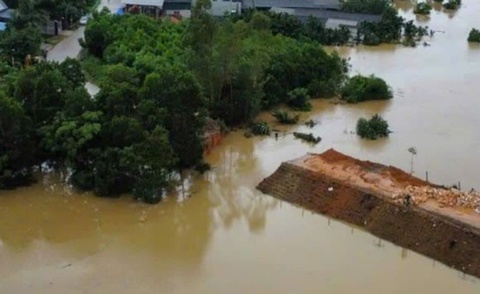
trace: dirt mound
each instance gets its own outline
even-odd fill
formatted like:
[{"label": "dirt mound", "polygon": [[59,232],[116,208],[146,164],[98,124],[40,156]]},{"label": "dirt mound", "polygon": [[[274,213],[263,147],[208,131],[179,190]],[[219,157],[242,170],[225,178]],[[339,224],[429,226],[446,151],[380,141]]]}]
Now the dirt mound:
[{"label": "dirt mound", "polygon": [[395,201],[400,204],[403,203],[404,195],[410,195],[412,203],[418,205],[426,202],[432,200],[438,203],[444,207],[458,207],[472,209],[478,213],[480,209],[480,193],[475,191],[463,192],[457,189],[453,188],[448,189],[444,188],[438,188],[427,186],[420,187],[412,186],[408,186],[402,193],[394,195]]},{"label": "dirt mound", "polygon": [[[360,226],[375,235],[435,259],[471,275],[480,277],[480,215],[474,212],[476,195],[454,191],[430,184],[399,169],[353,158],[331,149],[322,154],[312,154],[284,163],[270,176],[262,181],[257,188],[261,191],[283,200],[299,205],[310,210]],[[410,195],[411,201],[405,202],[404,195]]]}]

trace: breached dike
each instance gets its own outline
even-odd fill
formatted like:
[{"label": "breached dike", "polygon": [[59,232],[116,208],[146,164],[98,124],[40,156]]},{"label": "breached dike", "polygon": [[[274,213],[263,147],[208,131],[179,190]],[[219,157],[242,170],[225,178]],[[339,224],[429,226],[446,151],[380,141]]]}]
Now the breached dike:
[{"label": "breached dike", "polygon": [[432,184],[417,178],[397,168],[367,161],[361,161],[331,149],[321,154],[308,154],[300,158],[283,163],[272,175],[262,181],[257,188],[262,192],[311,210],[358,226],[379,237],[439,261],[460,271],[480,278],[480,215],[476,212],[479,195],[473,191],[466,193]]}]

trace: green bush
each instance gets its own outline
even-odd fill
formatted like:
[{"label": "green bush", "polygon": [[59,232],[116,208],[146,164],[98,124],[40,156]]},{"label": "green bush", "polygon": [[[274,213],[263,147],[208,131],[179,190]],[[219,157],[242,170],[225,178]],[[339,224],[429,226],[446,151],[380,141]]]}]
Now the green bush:
[{"label": "green bush", "polygon": [[285,111],[279,110],[272,112],[272,116],[277,119],[278,122],[282,124],[296,124],[299,120],[300,115],[291,115]]},{"label": "green bush", "polygon": [[104,77],[105,75],[105,68],[103,63],[101,59],[97,58],[92,55],[86,55],[81,61],[82,67],[85,73],[87,79],[97,84],[99,84]]},{"label": "green bush", "polygon": [[431,5],[425,2],[420,2],[422,3],[417,3],[416,7],[414,11],[415,14],[429,15],[432,9]]},{"label": "green bush", "polygon": [[458,8],[461,4],[461,0],[450,0],[442,5],[446,9],[454,10]]},{"label": "green bush", "polygon": [[361,138],[364,138],[374,140],[378,138],[384,137],[388,137],[390,132],[388,122],[376,113],[370,120],[364,119],[366,118],[361,118],[357,121],[356,132]]},{"label": "green bush", "polygon": [[469,42],[476,42],[480,43],[480,30],[478,30],[474,28],[473,27],[469,34],[468,39]]},{"label": "green bush", "polygon": [[256,121],[258,122],[253,122],[250,126],[250,128],[251,134],[255,135],[266,136],[270,135],[271,130],[270,129],[269,125],[266,122],[262,121]]},{"label": "green bush", "polygon": [[308,93],[308,89],[304,88],[296,88],[288,93],[288,97],[287,104],[294,109],[300,111],[310,111],[312,107],[312,106],[309,101],[311,97],[310,97]]},{"label": "green bush", "polygon": [[367,77],[360,75],[356,75],[348,80],[348,81],[341,91],[341,98],[346,101],[350,103],[354,103],[366,101],[371,100],[383,100],[388,99],[393,97],[392,93],[389,87],[384,80],[373,75]]},{"label": "green bush", "polygon": [[307,121],[304,123],[304,124],[310,128],[313,128],[317,123],[311,119]]}]

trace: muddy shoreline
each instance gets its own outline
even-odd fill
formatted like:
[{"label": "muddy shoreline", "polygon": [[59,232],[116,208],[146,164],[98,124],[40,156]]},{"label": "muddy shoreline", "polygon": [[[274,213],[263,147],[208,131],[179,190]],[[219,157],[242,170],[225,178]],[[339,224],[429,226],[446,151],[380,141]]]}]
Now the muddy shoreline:
[{"label": "muddy shoreline", "polygon": [[454,207],[444,207],[432,201],[416,205],[399,204],[393,196],[406,186],[437,187],[412,176],[398,169],[352,158],[331,150],[320,155],[310,154],[295,160],[283,163],[273,174],[262,181],[257,188],[262,192],[313,211],[356,225],[379,237],[439,261],[448,266],[470,275],[480,277],[480,216],[471,211]]}]

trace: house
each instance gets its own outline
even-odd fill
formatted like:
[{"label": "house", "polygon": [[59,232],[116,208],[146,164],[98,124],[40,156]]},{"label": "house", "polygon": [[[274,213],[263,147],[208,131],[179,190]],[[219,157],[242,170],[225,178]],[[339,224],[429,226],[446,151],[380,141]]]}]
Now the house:
[{"label": "house", "polygon": [[345,27],[349,29],[354,37],[355,36],[360,25],[363,21],[374,22],[378,22],[382,19],[380,15],[353,13],[344,12],[337,10],[329,9],[297,8],[273,8],[269,10],[278,13],[286,13],[294,16],[301,21],[306,22],[311,16],[319,20],[324,24],[326,28],[337,29],[341,27]]},{"label": "house", "polygon": [[6,28],[6,22],[11,19],[12,15],[13,15],[13,10],[9,9],[7,5],[1,0],[0,1],[0,31],[4,31]]},{"label": "house", "polygon": [[179,17],[177,16],[184,17],[191,17],[192,0],[165,0],[164,2],[163,9],[164,15]]},{"label": "house", "polygon": [[242,8],[242,4],[241,0],[212,0],[212,6],[210,10],[210,12],[213,16],[220,17],[224,16],[226,14],[234,13],[238,14],[241,13]]},{"label": "house", "polygon": [[162,13],[164,2],[164,0],[120,0],[124,7],[124,11],[128,13],[133,13],[146,14],[151,16],[160,17]]},{"label": "house", "polygon": [[259,10],[269,10],[273,8],[305,8],[312,9],[335,10],[340,10],[341,5],[339,0],[243,0],[242,2],[244,10],[245,9],[251,8]]}]

